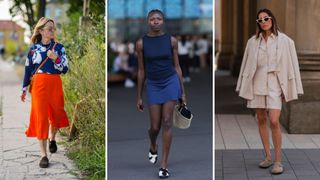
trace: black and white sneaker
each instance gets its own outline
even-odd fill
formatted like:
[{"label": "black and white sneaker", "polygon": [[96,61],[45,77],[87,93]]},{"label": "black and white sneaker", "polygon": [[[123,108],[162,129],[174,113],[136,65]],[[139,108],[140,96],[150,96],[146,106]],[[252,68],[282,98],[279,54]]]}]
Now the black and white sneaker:
[{"label": "black and white sneaker", "polygon": [[168,169],[160,168],[159,171],[159,178],[161,179],[165,179],[169,177],[170,175]]},{"label": "black and white sneaker", "polygon": [[153,151],[149,150],[149,154],[148,155],[150,163],[155,164],[157,161],[158,156],[157,151],[155,152],[151,152]]}]

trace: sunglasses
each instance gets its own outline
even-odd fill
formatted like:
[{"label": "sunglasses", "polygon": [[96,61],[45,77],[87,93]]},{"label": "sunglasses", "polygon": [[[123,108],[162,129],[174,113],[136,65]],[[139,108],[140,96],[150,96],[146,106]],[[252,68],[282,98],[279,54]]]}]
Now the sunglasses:
[{"label": "sunglasses", "polygon": [[269,17],[265,17],[261,19],[257,19],[256,22],[260,24],[263,24],[273,18]]},{"label": "sunglasses", "polygon": [[45,29],[51,32],[52,32],[56,31],[56,28],[49,27],[45,27],[42,29]]}]

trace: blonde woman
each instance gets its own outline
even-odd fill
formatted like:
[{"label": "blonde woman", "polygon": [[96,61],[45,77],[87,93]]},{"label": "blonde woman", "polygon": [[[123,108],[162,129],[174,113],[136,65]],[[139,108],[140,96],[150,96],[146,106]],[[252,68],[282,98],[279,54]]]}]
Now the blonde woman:
[{"label": "blonde woman", "polygon": [[47,168],[49,165],[49,161],[47,157],[47,140],[49,136],[49,151],[54,154],[57,150],[57,147],[55,139],[55,135],[59,128],[67,127],[69,124],[67,115],[64,109],[64,98],[60,74],[68,72],[68,61],[66,56],[65,49],[62,44],[55,42],[55,22],[49,18],[42,17],[38,22],[35,27],[31,38],[32,44],[25,63],[25,71],[23,83],[23,88],[21,97],[21,101],[25,101],[27,90],[32,78],[32,85],[31,96],[32,100],[29,126],[25,133],[27,137],[35,137],[38,139],[40,146],[41,159],[39,165],[42,168]]},{"label": "blonde woman", "polygon": [[[240,96],[248,100],[247,107],[255,109],[258,120],[259,131],[266,157],[258,166],[262,168],[269,168],[272,164],[271,174],[281,174],[283,171],[283,166],[281,162],[281,132],[279,120],[283,100],[287,102],[297,99],[299,94],[303,94],[303,89],[301,81],[297,56],[294,43],[291,39],[279,30],[276,19],[270,10],[266,9],[262,9],[257,14],[257,34],[248,40],[241,67],[238,81],[236,89]],[[272,137],[275,153],[275,159],[273,163],[270,151],[269,136],[267,126],[267,116],[269,119],[272,132]]]}]

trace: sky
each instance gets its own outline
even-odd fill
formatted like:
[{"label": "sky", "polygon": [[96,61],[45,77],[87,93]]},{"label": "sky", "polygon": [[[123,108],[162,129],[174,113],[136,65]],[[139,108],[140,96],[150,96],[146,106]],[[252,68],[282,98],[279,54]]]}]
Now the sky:
[{"label": "sky", "polygon": [[0,20],[10,20],[11,18],[11,16],[9,12],[9,8],[10,8],[9,4],[9,0],[0,0],[0,5],[1,9],[0,14]]}]

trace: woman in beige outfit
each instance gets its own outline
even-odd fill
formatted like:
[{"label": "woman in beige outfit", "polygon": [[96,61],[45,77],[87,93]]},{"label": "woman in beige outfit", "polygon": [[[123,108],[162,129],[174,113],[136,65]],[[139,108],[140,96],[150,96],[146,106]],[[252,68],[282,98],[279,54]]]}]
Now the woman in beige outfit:
[{"label": "woman in beige outfit", "polygon": [[[268,168],[273,164],[273,167],[271,171],[272,174],[281,174],[283,171],[283,166],[281,162],[281,132],[279,120],[281,111],[282,101],[286,101],[287,102],[298,98],[298,94],[303,94],[303,90],[300,75],[298,61],[294,43],[289,37],[279,31],[276,19],[270,10],[266,9],[262,9],[257,14],[257,34],[248,40],[241,67],[238,81],[236,91],[238,91],[240,96],[248,100],[247,108],[255,108],[258,120],[259,131],[264,148],[266,158],[258,166],[262,168]],[[271,157],[268,130],[267,127],[267,116],[269,116],[272,133],[272,138],[275,151],[275,161],[273,162]]]}]

